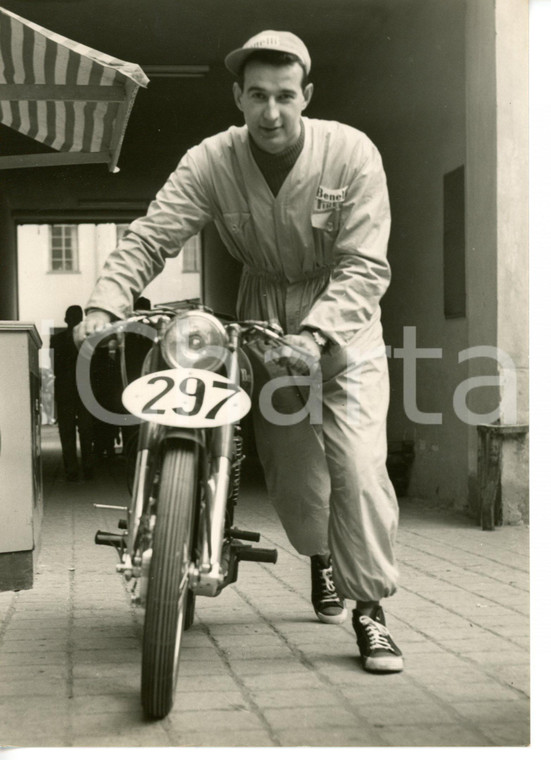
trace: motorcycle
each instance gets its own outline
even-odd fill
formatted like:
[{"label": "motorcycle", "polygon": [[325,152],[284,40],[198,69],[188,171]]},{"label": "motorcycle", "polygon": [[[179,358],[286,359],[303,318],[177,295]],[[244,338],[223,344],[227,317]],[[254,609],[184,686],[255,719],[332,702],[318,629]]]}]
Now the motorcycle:
[{"label": "motorcycle", "polygon": [[[234,514],[238,499],[243,456],[243,434],[240,422],[251,407],[253,372],[244,347],[260,341],[265,347],[285,345],[281,328],[270,323],[251,321],[239,322],[216,315],[196,301],[186,301],[135,312],[129,319],[111,324],[100,338],[117,339],[124,390],[121,401],[139,425],[131,501],[117,532],[97,531],[95,544],[114,546],[120,557],[116,568],[132,586],[134,602],[145,607],[142,656],[141,699],[145,715],[156,720],[167,716],[173,706],[178,675],[182,634],[193,625],[196,596],[214,597],[237,579],[240,561],[277,562],[277,551],[252,546],[260,540],[260,534],[235,527]],[[151,340],[139,378],[128,383],[125,350],[133,332]]]}]

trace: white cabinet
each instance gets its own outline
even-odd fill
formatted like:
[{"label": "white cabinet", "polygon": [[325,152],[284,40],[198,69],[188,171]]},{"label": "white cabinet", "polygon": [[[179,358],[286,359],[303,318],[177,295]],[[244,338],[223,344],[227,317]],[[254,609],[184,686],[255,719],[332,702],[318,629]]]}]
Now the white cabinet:
[{"label": "white cabinet", "polygon": [[40,376],[38,356],[41,340],[34,325],[13,321],[0,321],[0,591],[32,588],[39,544],[43,505],[40,426]]}]

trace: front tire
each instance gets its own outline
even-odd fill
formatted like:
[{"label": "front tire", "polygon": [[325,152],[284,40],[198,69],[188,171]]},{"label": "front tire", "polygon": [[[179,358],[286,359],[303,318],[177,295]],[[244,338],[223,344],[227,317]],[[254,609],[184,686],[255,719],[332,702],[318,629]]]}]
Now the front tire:
[{"label": "front tire", "polygon": [[180,441],[169,442],[163,460],[160,479],[144,624],[142,663],[142,705],[147,716],[158,720],[167,716],[172,707],[176,688],[182,631],[189,627],[190,607],[194,595],[189,588],[189,569],[193,553],[194,519],[197,502],[197,451],[191,443]]}]

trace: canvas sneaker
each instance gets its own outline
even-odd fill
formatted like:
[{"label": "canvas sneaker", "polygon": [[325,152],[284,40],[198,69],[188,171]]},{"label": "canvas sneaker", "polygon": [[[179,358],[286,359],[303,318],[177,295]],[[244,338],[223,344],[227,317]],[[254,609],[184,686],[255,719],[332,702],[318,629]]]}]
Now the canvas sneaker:
[{"label": "canvas sneaker", "polygon": [[312,603],[316,614],[320,622],[331,624],[341,624],[346,620],[347,614],[344,599],[338,595],[333,580],[333,572],[331,560],[326,560],[319,555],[311,556]]},{"label": "canvas sneaker", "polygon": [[382,673],[399,672],[403,670],[403,658],[402,653],[391,637],[385,623],[384,612],[380,606],[375,609],[374,617],[361,613],[358,609],[353,610],[352,622],[355,631],[364,669],[369,672]]}]

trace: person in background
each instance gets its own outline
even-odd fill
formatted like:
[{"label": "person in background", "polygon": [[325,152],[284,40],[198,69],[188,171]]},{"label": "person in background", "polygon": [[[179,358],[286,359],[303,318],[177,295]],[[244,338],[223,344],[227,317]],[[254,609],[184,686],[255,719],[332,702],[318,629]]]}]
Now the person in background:
[{"label": "person in background", "polygon": [[[116,348],[116,341],[114,338],[106,343],[97,346],[91,361],[90,374],[90,379],[95,399],[100,406],[109,412],[118,412],[122,411],[120,399],[122,391],[121,387],[119,363]],[[94,417],[94,451],[95,461],[98,466],[104,460],[111,460],[115,455],[115,445],[120,434],[119,427],[104,420],[97,413]]]},{"label": "person in background", "polygon": [[49,368],[42,367],[41,370],[41,397],[42,419],[42,424],[47,425],[54,425],[56,422],[55,413],[54,390],[54,372]]},{"label": "person in background", "polygon": [[66,309],[65,320],[67,328],[51,336],[50,347],[53,351],[54,393],[57,410],[57,418],[62,451],[65,476],[68,481],[79,481],[79,465],[77,455],[77,428],[78,431],[82,464],[82,473],[85,479],[92,479],[94,475],[94,462],[93,443],[94,419],[81,400],[77,390],[76,377],[76,365],[78,353],[74,338],[74,328],[82,321],[83,311],[80,305],[71,305]]}]

